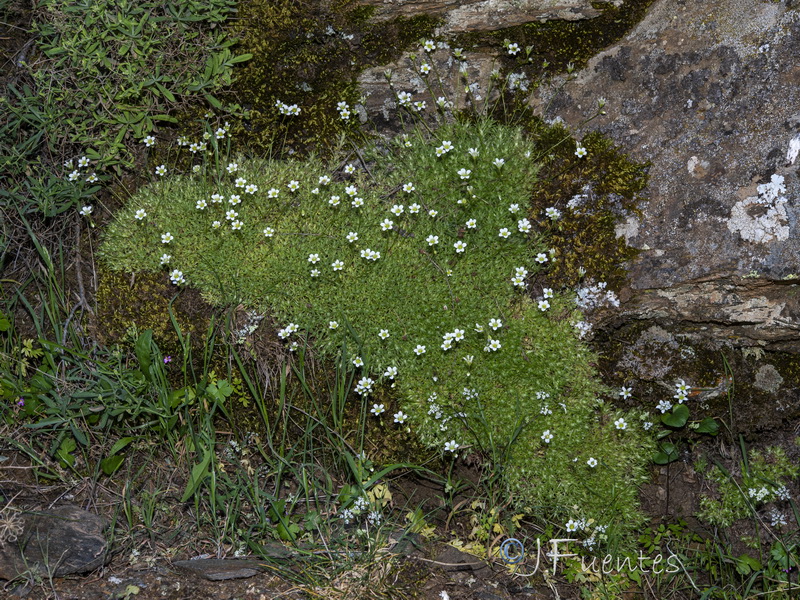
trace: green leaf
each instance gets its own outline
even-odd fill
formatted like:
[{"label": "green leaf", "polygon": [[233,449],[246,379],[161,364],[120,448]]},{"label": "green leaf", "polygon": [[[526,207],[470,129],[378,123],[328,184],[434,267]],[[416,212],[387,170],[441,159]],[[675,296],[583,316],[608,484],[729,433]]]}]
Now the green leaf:
[{"label": "green leaf", "polygon": [[662,422],[667,426],[675,429],[683,427],[687,423],[689,416],[689,410],[684,404],[679,404],[673,408],[672,412],[664,414],[661,417]]},{"label": "green leaf", "polygon": [[209,94],[204,94],[204,96],[211,106],[215,108],[220,109],[222,108],[222,103],[217,99],[213,96]]},{"label": "green leaf", "polygon": [[1,311],[0,313],[0,332],[4,332],[9,330],[11,326],[11,324],[8,318]]},{"label": "green leaf", "polygon": [[109,476],[116,472],[124,462],[125,458],[123,455],[116,455],[107,457],[101,460],[100,465],[102,470],[105,474]]},{"label": "green leaf", "polygon": [[152,364],[152,351],[151,347],[152,341],[152,330],[148,329],[139,336],[135,345],[135,353],[140,365],[140,370],[147,381],[152,381],[152,375],[150,372],[150,368]]},{"label": "green leaf", "polygon": [[652,459],[655,464],[664,465],[668,464],[678,459],[679,455],[674,444],[668,442],[664,442],[659,445],[659,449],[653,454]]},{"label": "green leaf", "polygon": [[212,453],[209,449],[205,449],[202,461],[193,467],[189,481],[182,497],[181,502],[187,502],[194,494],[209,474],[209,465],[212,457]]},{"label": "green leaf", "polygon": [[234,64],[247,61],[251,59],[253,55],[249,53],[245,53],[247,54],[243,54],[235,56],[235,57],[228,61],[230,65],[231,64]]},{"label": "green leaf", "polygon": [[709,417],[702,420],[699,424],[696,430],[699,433],[708,434],[713,436],[718,434],[720,427],[718,422],[713,418]]}]

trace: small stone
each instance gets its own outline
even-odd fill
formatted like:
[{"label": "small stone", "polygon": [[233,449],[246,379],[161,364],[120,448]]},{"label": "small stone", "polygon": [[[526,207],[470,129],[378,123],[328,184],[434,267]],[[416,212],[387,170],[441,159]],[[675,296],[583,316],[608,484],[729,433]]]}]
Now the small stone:
[{"label": "small stone", "polygon": [[0,540],[0,579],[10,580],[32,571],[41,575],[60,577],[69,574],[90,572],[102,566],[108,559],[107,542],[104,532],[108,524],[104,518],[74,506],[68,505],[41,511],[21,511],[22,527],[15,540]]}]

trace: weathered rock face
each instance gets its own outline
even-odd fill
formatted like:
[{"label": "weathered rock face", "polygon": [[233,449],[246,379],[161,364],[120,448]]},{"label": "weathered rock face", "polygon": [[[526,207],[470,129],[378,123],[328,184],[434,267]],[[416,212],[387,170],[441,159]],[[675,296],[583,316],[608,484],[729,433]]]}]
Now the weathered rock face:
[{"label": "weathered rock face", "polygon": [[536,103],[576,127],[595,109],[599,96],[608,99],[605,119],[591,122],[638,160],[651,162],[649,200],[640,218],[631,218],[618,232],[642,253],[629,269],[631,289],[623,309],[628,318],[660,317],[706,327],[709,337],[723,337],[738,345],[759,344],[769,348],[800,351],[800,315],[793,277],[800,272],[800,238],[798,230],[800,119],[800,10],[758,0],[658,0],[639,24],[623,40],[593,58],[572,82],[556,82],[540,90]]},{"label": "weathered rock face", "polygon": [[559,19],[564,20],[578,20],[596,17],[599,13],[588,0],[362,0],[362,4],[376,7],[376,18],[390,19],[399,16],[410,17],[422,14],[444,18],[444,22],[441,33],[445,34],[502,29],[535,21]]}]

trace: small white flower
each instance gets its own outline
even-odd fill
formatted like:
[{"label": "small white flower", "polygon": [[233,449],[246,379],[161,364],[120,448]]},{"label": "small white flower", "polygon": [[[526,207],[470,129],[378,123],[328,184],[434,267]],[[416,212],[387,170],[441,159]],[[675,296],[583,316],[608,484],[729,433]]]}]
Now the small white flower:
[{"label": "small white flower", "polygon": [[523,218],[518,221],[518,230],[522,233],[526,233],[530,232],[531,228],[531,224],[527,218]]},{"label": "small white flower", "polygon": [[336,321],[329,321],[329,329],[334,330],[338,328],[339,326],[338,322]]},{"label": "small white flower", "polygon": [[93,209],[94,208],[90,205],[85,205],[87,206],[83,206],[80,210],[80,214],[83,216],[88,216],[92,213]]},{"label": "small white flower", "polygon": [[245,192],[248,194],[255,194],[258,190],[258,186],[254,184],[248,184],[245,188]]},{"label": "small white flower", "polygon": [[549,261],[547,254],[543,253],[538,253],[535,259],[536,263],[543,264]]},{"label": "small white flower", "polygon": [[357,367],[360,367],[364,365],[363,359],[361,357],[357,356],[352,359],[352,364]]},{"label": "small white flower", "polygon": [[340,271],[344,268],[344,263],[340,260],[335,260],[331,265],[333,270],[336,271]]},{"label": "small white flower", "polygon": [[233,209],[229,209],[226,213],[226,219],[229,220],[233,220],[237,218],[238,217],[238,213],[234,210]]},{"label": "small white flower", "polygon": [[619,430],[623,430],[627,428],[627,424],[624,418],[618,418],[614,423],[615,427]]},{"label": "small white flower", "polygon": [[387,329],[381,329],[378,334],[379,337],[383,340],[387,339],[390,335]]},{"label": "small white flower", "polygon": [[501,228],[498,235],[502,238],[508,238],[511,234],[509,229],[507,228]]},{"label": "small white flower", "polygon": [[429,245],[429,246],[433,246],[439,243],[439,237],[435,235],[429,235],[426,239],[426,240]]},{"label": "small white flower", "polygon": [[320,259],[319,254],[315,253],[310,253],[307,260],[312,264],[316,264]]},{"label": "small white flower", "polygon": [[550,430],[545,430],[541,436],[541,438],[543,442],[548,444],[551,442],[554,437]]},{"label": "small white flower", "polygon": [[561,217],[561,213],[559,210],[554,207],[550,207],[545,210],[545,215],[549,218],[554,221],[557,220]]},{"label": "small white flower", "polygon": [[544,312],[550,308],[550,304],[548,300],[540,300],[538,303],[538,307],[540,311]]},{"label": "small white flower", "polygon": [[415,203],[412,203],[408,208],[410,214],[418,214],[420,209],[421,208],[419,204]]},{"label": "small white flower", "polygon": [[322,186],[328,185],[330,183],[331,179],[328,175],[324,175],[319,178],[318,184]]},{"label": "small white flower", "polygon": [[356,196],[357,192],[357,187],[352,185],[351,186],[347,186],[345,189],[345,193],[351,197],[352,197]]},{"label": "small white flower", "polygon": [[428,63],[423,63],[420,67],[419,71],[423,74],[427,74],[431,71],[431,67]]},{"label": "small white flower", "polygon": [[287,187],[290,191],[295,192],[299,189],[299,181],[295,180],[291,180],[287,185]]},{"label": "small white flower", "polygon": [[466,223],[466,227],[471,229],[472,228],[476,228],[477,224],[477,223],[476,219],[472,218],[474,219],[469,219]]},{"label": "small white flower", "polygon": [[274,228],[270,227],[268,227],[263,230],[263,234],[267,237],[273,237],[275,232]]},{"label": "small white flower", "polygon": [[413,183],[412,182],[408,182],[402,186],[403,191],[407,193],[412,193],[416,189]]},{"label": "small white flower", "polygon": [[404,211],[404,206],[402,205],[395,205],[389,210],[396,216],[400,216]]},{"label": "small white flower", "polygon": [[587,151],[586,148],[581,146],[582,145],[577,145],[577,146],[576,150],[574,154],[579,158],[581,158],[587,155]]},{"label": "small white flower", "polygon": [[78,170],[74,170],[69,174],[68,179],[70,181],[74,181],[78,180],[80,176],[80,172]]},{"label": "small white flower", "polygon": [[469,148],[468,152],[472,158],[477,158],[479,155],[479,151],[475,148]]},{"label": "small white flower", "polygon": [[408,415],[401,411],[399,411],[393,415],[395,423],[402,424],[408,419]]},{"label": "small white flower", "polygon": [[504,166],[505,162],[505,160],[501,158],[495,158],[493,162],[493,165],[498,168],[500,168]]},{"label": "small white flower", "polygon": [[462,241],[458,241],[454,243],[454,246],[456,253],[462,253],[465,251],[467,244]]},{"label": "small white flower", "polygon": [[78,167],[83,168],[88,166],[90,162],[88,158],[89,157],[83,156],[79,158],[78,163]]},{"label": "small white flower", "polygon": [[414,350],[414,352],[418,357],[426,352],[426,346],[422,345],[417,345]]},{"label": "small white flower", "polygon": [[[272,188],[268,190],[267,194],[268,198],[274,198],[278,197],[280,191],[276,188]],[[239,187],[241,186],[236,186]]]},{"label": "small white flower", "polygon": [[436,45],[434,41],[429,39],[424,42],[423,47],[426,52],[431,52],[435,50],[436,49]]},{"label": "small white flower", "polygon": [[465,168],[461,168],[457,173],[462,180],[467,180],[470,178],[471,170]]},{"label": "small white flower", "polygon": [[398,371],[397,367],[391,366],[392,367],[387,367],[386,371],[384,372],[384,376],[393,379],[396,377]]},{"label": "small white flower", "polygon": [[231,162],[227,165],[226,169],[230,175],[238,171],[239,165],[235,162]]},{"label": "small white flower", "polygon": [[355,167],[353,164],[349,164],[345,166],[344,171],[347,174],[351,174],[355,172]]},{"label": "small white flower", "polygon": [[592,468],[594,468],[597,466],[598,462],[595,458],[591,457],[587,460],[587,465]]},{"label": "small white flower", "polygon": [[221,194],[216,193],[211,196],[211,202],[214,203],[222,203],[222,202],[224,198]]},{"label": "small white flower", "polygon": [[235,206],[241,203],[241,198],[238,194],[234,194],[230,196],[228,201],[230,205]]},{"label": "small white flower", "polygon": [[474,331],[478,333],[482,333],[484,330],[484,328],[482,324],[476,323],[474,329]]},{"label": "small white flower", "polygon": [[501,319],[497,318],[491,318],[489,322],[489,327],[496,331],[498,329],[502,327],[502,323]]},{"label": "small white flower", "polygon": [[671,409],[673,405],[672,404],[669,400],[662,400],[658,403],[657,407],[663,415],[663,413],[665,413]]},{"label": "small white flower", "polygon": [[246,179],[240,177],[236,179],[234,183],[235,187],[239,188],[243,188],[247,183]]},{"label": "small white flower", "polygon": [[498,350],[502,347],[499,340],[495,340],[490,338],[487,344],[484,348],[484,351],[489,352],[494,352]]},{"label": "small white flower", "polygon": [[161,235],[161,242],[165,244],[169,243],[174,240],[174,236],[169,232],[167,232]]},{"label": "small white flower", "polygon": [[547,299],[552,299],[553,297],[553,290],[550,288],[543,288],[542,293],[544,298]]},{"label": "small white flower", "polygon": [[213,220],[212,227],[214,229],[218,229],[221,227],[221,223],[219,220],[215,220],[214,222]]},{"label": "small white flower", "polygon": [[164,253],[160,258],[160,263],[162,266],[165,265],[169,264],[169,263],[171,259],[171,255]]},{"label": "small white flower", "polygon": [[238,220],[233,220],[231,224],[231,229],[235,231],[241,230],[241,229],[243,225],[242,221]]},{"label": "small white flower", "polygon": [[180,270],[176,269],[170,273],[170,280],[174,285],[178,285],[186,282],[183,274]]},{"label": "small white flower", "polygon": [[632,388],[623,386],[622,385],[619,395],[621,398],[625,399],[629,398],[632,394]]},{"label": "small white flower", "polygon": [[507,49],[508,54],[512,55],[512,56],[517,54],[519,52],[520,48],[518,44],[516,43],[512,43],[508,44]]},{"label": "small white flower", "polygon": [[346,235],[346,240],[351,243],[352,243],[358,240],[358,234],[355,232],[349,232],[347,236]]},{"label": "small white flower", "polygon": [[374,415],[378,416],[384,412],[385,408],[384,404],[373,404],[373,406],[370,412]]},{"label": "small white flower", "polygon": [[162,176],[166,175],[167,171],[167,170],[166,166],[162,164],[162,165],[156,167],[155,172],[157,175]]},{"label": "small white flower", "polygon": [[331,196],[328,202],[329,204],[330,205],[334,207],[339,205],[340,203],[340,196],[336,195],[332,195],[334,196]]},{"label": "small white flower", "polygon": [[459,445],[455,440],[451,440],[451,441],[445,443],[444,449],[448,452],[454,453],[458,450],[459,446]]},{"label": "small white flower", "polygon": [[518,204],[514,203],[510,204],[508,209],[512,214],[516,214],[520,209]]},{"label": "small white flower", "polygon": [[363,198],[359,197],[355,197],[351,202],[351,206],[354,208],[358,208],[364,205],[364,201]]},{"label": "small white flower", "polygon": [[156,140],[155,139],[152,135],[148,135],[143,139],[143,143],[144,143],[146,147],[150,147],[154,146]]},{"label": "small white flower", "polygon": [[392,222],[389,218],[383,220],[380,224],[382,232],[383,231],[387,231],[393,229],[393,220]]}]

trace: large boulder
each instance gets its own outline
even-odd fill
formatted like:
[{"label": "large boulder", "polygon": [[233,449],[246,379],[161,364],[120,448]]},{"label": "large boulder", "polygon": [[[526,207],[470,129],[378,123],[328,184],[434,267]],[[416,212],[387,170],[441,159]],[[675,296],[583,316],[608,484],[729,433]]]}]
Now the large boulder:
[{"label": "large boulder", "polygon": [[758,345],[768,349],[800,351],[800,287],[793,281],[800,272],[797,199],[800,194],[797,171],[800,161],[800,12],[782,3],[747,0],[676,1],[656,0],[643,20],[620,41],[591,59],[572,81],[556,80],[539,90],[534,103],[550,117],[559,116],[576,128],[596,109],[598,97],[607,99],[605,118],[592,121],[589,126],[608,135],[637,161],[651,162],[648,197],[641,216],[631,215],[618,232],[642,252],[629,266],[630,285],[623,308],[624,318],[658,318],[671,324],[690,324],[697,335],[741,345]]}]

